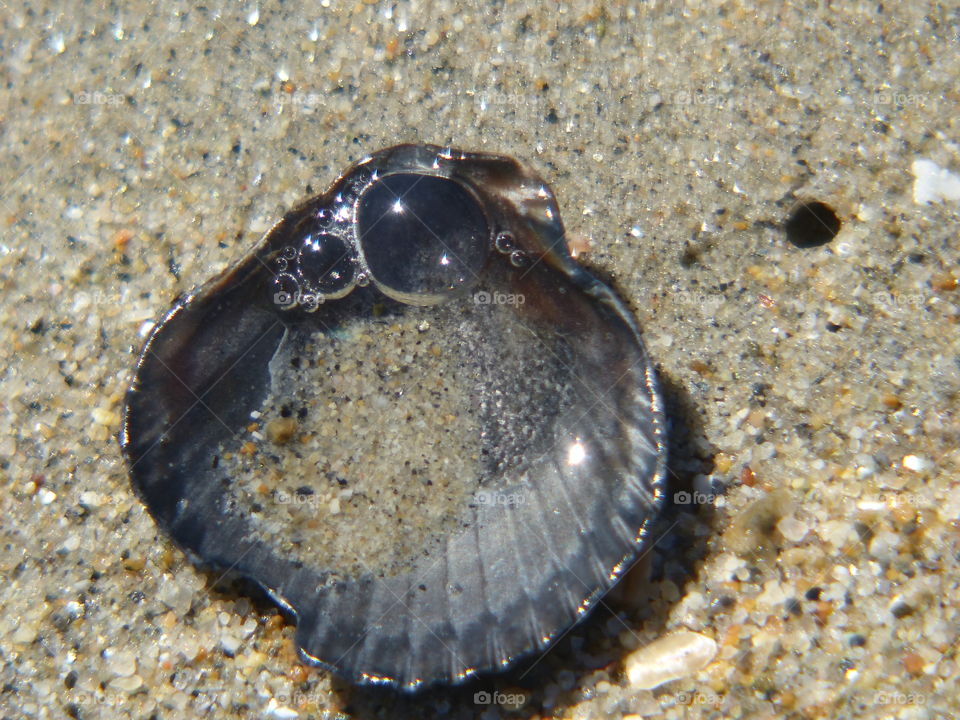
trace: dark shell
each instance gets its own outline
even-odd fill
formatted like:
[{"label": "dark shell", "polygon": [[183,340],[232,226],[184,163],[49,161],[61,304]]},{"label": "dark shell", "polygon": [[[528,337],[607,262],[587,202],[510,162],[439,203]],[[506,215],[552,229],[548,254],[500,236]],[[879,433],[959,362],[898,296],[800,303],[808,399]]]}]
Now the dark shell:
[{"label": "dark shell", "polygon": [[[512,158],[406,144],[381,151],[351,167],[327,191],[289,212],[242,261],[177,302],[155,327],[142,352],[126,399],[121,443],[133,484],[159,525],[183,548],[213,568],[238,572],[256,582],[297,619],[296,640],[306,660],[334,670],[357,683],[388,684],[410,689],[436,683],[458,683],[478,672],[504,668],[522,656],[548,646],[588,612],[634,561],[662,504],[665,482],[665,429],[656,379],[633,318],[617,295],[570,258],[555,197],[542,179]],[[277,538],[264,533],[249,510],[238,503],[220,461],[221,448],[233,444],[276,388],[271,362],[285,344],[329,335],[348,320],[372,321],[385,307],[394,314],[443,312],[449,327],[462,321],[481,342],[458,358],[482,408],[484,469],[471,500],[447,507],[457,524],[443,526],[440,544],[390,567],[352,573],[331,570],[321,554],[291,555]],[[512,354],[522,359],[495,378],[470,362]],[[522,303],[477,305],[499,293],[525,299]],[[530,432],[512,433],[510,413],[524,416]],[[488,502],[490,497],[523,498],[523,502]],[[535,355],[551,359],[549,364],[531,363]],[[395,478],[376,478],[387,488]]]}]

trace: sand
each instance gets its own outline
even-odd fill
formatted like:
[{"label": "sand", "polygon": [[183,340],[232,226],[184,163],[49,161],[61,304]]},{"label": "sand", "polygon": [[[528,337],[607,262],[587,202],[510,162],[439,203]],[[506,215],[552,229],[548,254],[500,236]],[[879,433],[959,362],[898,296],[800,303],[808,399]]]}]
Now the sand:
[{"label": "sand", "polygon": [[[599,4],[354,3],[209,5],[128,3],[123,9],[69,8],[42,1],[0,8],[4,77],[0,265],[0,412],[0,567],[0,714],[16,717],[369,717],[934,718],[958,716],[957,645],[960,623],[958,544],[959,249],[958,14],[938,5],[693,3],[604,10]],[[144,335],[175,298],[239,259],[284,210],[325,186],[362,155],[406,140],[524,157],[550,182],[581,260],[613,283],[633,307],[664,382],[672,420],[674,504],[663,516],[653,548],[593,616],[526,672],[410,701],[352,688],[297,661],[290,626],[268,602],[253,601],[199,570],[161,533],[130,488],[116,440],[122,396]],[[719,648],[711,662],[652,690],[633,687],[625,670],[635,650],[679,630],[708,636]],[[787,241],[783,225],[798,200],[833,207],[843,226],[831,243],[803,249]]]}]

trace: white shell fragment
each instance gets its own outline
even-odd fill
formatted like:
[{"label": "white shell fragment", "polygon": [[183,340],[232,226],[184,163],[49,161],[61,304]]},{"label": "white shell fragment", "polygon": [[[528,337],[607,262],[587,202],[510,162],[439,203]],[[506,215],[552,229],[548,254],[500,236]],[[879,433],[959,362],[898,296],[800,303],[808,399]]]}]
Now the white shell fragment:
[{"label": "white shell fragment", "polygon": [[913,191],[913,197],[916,204],[925,204],[937,202],[953,202],[960,201],[960,176],[952,173],[948,170],[927,159],[920,158],[914,161],[911,169],[915,179]]},{"label": "white shell fragment", "polygon": [[625,661],[626,672],[631,686],[636,689],[652,689],[668,682],[690,676],[707,666],[717,653],[717,644],[711,637],[688,631],[681,631],[661,638],[630,654]]}]

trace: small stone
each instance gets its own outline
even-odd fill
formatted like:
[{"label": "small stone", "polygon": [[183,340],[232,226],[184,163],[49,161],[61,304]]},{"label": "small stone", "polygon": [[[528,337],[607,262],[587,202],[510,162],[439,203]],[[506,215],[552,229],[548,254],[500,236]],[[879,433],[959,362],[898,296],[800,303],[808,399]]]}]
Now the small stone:
[{"label": "small stone", "polygon": [[817,532],[821,538],[835,548],[840,548],[845,544],[854,540],[858,537],[853,524],[845,520],[831,520],[821,524],[817,528]]},{"label": "small stone", "polygon": [[103,656],[106,661],[106,668],[114,675],[120,677],[129,677],[134,675],[137,670],[137,663],[136,656],[131,651],[119,650],[116,648],[108,648],[103,652]]},{"label": "small stone", "polygon": [[953,291],[957,289],[958,285],[958,280],[951,272],[947,271],[947,272],[936,274],[931,279],[931,284],[934,289],[938,291]]},{"label": "small stone", "polygon": [[880,560],[888,562],[893,561],[897,556],[901,539],[899,535],[887,530],[883,530],[876,533],[870,542],[869,551],[871,555]]},{"label": "small stone", "polygon": [[910,454],[903,457],[902,462],[903,467],[914,472],[921,473],[928,469],[930,465],[926,459],[917,455]]},{"label": "small stone", "polygon": [[114,410],[110,408],[101,406],[96,408],[91,411],[91,416],[96,424],[107,427],[114,427],[119,425],[120,419],[119,414]]},{"label": "small stone", "polygon": [[268,717],[277,718],[280,720],[292,720],[299,717],[299,713],[289,707],[279,704],[276,698],[271,698],[268,703],[265,712]]},{"label": "small stone", "polygon": [[648,645],[630,654],[625,661],[626,674],[632,687],[636,689],[652,689],[670,681],[691,676],[708,665],[717,652],[717,644],[711,637],[687,631],[681,631],[656,640]]},{"label": "small stone", "polygon": [[127,677],[117,677],[109,683],[109,687],[113,689],[123,691],[128,693],[132,693],[139,689],[142,686],[143,682],[141,677],[137,675],[131,675]]},{"label": "small stone", "polygon": [[750,503],[737,515],[724,535],[728,548],[736,553],[752,555],[769,553],[774,549],[776,533],[780,519],[787,514],[793,500],[787,491],[773,491]]},{"label": "small stone", "polygon": [[234,657],[241,644],[241,639],[231,634],[223,634],[220,639],[220,647],[224,653],[230,657]]},{"label": "small stone", "polygon": [[917,675],[922,674],[924,662],[922,657],[916,653],[908,653],[903,658],[904,667],[907,672],[913,675]]},{"label": "small stone", "polygon": [[809,530],[809,526],[805,523],[801,522],[791,515],[783,518],[777,523],[777,528],[787,541],[797,543],[803,539]]},{"label": "small stone", "polygon": [[25,644],[33,642],[36,638],[37,634],[36,628],[32,624],[28,623],[19,625],[11,637],[11,641],[16,644]]},{"label": "small stone", "polygon": [[903,407],[903,403],[897,395],[890,393],[886,393],[881,399],[882,404],[888,409],[894,411],[898,411]]},{"label": "small stone", "polygon": [[960,200],[960,177],[930,160],[923,158],[919,158],[913,161],[911,169],[915,179],[913,191],[913,198],[916,204],[924,204],[936,202],[954,202]]},{"label": "small stone", "polygon": [[267,438],[271,443],[279,445],[285,445],[292,439],[297,427],[297,422],[291,417],[286,418],[277,418],[268,422],[265,428]]},{"label": "small stone", "polygon": [[730,455],[723,453],[719,453],[714,457],[715,467],[715,471],[720,474],[724,474],[730,470],[733,464],[733,459]]},{"label": "small stone", "polygon": [[126,558],[123,562],[123,566],[126,570],[136,572],[140,571],[145,567],[146,559],[141,556],[139,557],[132,557]]}]

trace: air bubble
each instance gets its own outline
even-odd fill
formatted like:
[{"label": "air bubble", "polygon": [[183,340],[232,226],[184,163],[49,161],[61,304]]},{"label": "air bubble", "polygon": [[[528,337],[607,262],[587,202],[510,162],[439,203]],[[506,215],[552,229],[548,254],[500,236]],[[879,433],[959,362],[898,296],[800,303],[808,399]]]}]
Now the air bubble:
[{"label": "air bubble", "polygon": [[365,191],[357,205],[357,228],[361,249],[373,280],[384,294],[405,304],[423,305],[441,302],[473,286],[478,280],[489,251],[489,227],[484,213],[475,197],[460,184],[448,178],[416,173],[398,173],[385,176]]},{"label": "air bubble", "polygon": [[318,223],[322,228],[330,228],[334,223],[335,218],[333,211],[327,208],[323,208],[318,211],[315,216]]},{"label": "air bubble", "polygon": [[356,261],[351,248],[341,237],[326,232],[306,236],[298,256],[298,272],[301,279],[319,294],[330,296],[337,296],[346,293],[352,287],[356,271]]},{"label": "air bubble", "polygon": [[513,235],[507,232],[499,232],[494,240],[495,249],[502,254],[511,254],[515,249],[515,243]]},{"label": "air bubble", "polygon": [[529,265],[529,258],[523,251],[515,251],[510,254],[510,264],[517,268],[523,268]]}]

